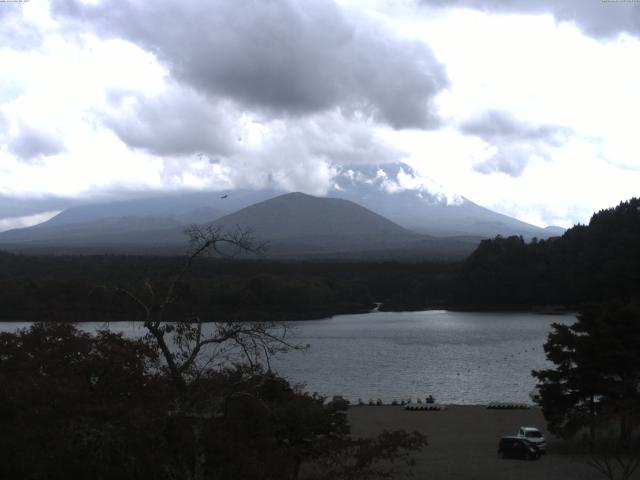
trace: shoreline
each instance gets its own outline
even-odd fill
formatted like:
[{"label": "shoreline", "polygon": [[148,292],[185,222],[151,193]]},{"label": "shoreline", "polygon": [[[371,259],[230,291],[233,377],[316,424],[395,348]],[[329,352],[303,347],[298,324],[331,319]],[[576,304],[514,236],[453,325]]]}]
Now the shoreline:
[{"label": "shoreline", "polygon": [[[331,319],[335,317],[350,315],[364,315],[374,313],[430,312],[435,311],[470,313],[527,313],[539,315],[576,315],[576,308],[524,308],[498,307],[494,306],[490,308],[460,307],[450,307],[443,305],[414,309],[410,308],[402,309],[386,309],[382,308],[345,310],[333,312],[310,312],[303,318],[290,318],[294,316],[288,312],[280,315],[281,319],[266,318],[264,322],[284,323],[289,322],[299,322]],[[19,319],[13,317],[6,319],[0,318],[0,323],[20,323],[55,322],[81,324],[86,323],[111,323],[139,322],[143,320],[109,319],[69,320],[45,319],[46,320]],[[205,320],[201,323],[216,323],[216,320]],[[254,321],[250,320],[235,319],[231,321]],[[251,312],[247,312],[244,316],[251,316]],[[223,319],[219,321],[228,321]]]}]

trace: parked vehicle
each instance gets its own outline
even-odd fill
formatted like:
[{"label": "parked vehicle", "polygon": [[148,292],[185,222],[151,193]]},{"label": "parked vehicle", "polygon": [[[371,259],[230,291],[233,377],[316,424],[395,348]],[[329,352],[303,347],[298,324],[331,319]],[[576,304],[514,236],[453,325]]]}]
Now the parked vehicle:
[{"label": "parked vehicle", "polygon": [[527,439],[530,443],[535,445],[539,449],[542,454],[546,453],[546,442],[545,438],[542,434],[537,428],[533,427],[528,427],[522,426],[519,430],[517,435],[518,437]]},{"label": "parked vehicle", "polygon": [[502,458],[516,458],[530,460],[535,460],[540,458],[541,454],[540,450],[535,445],[530,443],[527,439],[516,436],[509,436],[500,438],[498,449],[498,456]]}]

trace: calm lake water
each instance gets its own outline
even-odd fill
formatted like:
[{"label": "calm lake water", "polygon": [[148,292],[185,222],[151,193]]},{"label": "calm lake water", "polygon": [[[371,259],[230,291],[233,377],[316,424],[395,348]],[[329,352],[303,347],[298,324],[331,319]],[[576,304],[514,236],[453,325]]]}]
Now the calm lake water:
[{"label": "calm lake water", "polygon": [[[325,395],[341,395],[353,401],[381,398],[384,402],[433,395],[439,403],[482,404],[494,401],[530,402],[529,395],[535,384],[530,370],[547,367],[542,346],[550,330],[551,323],[573,323],[576,317],[569,315],[543,315],[524,313],[489,313],[434,311],[416,312],[377,312],[365,314],[336,316],[329,319],[294,322],[288,322],[293,339],[300,344],[310,344],[309,350],[281,355],[272,362],[273,368],[295,383],[306,382],[305,390]],[[140,325],[130,322],[109,323],[111,330],[122,331],[129,336],[139,336],[144,333]],[[10,331],[30,325],[22,323],[0,323],[0,331]],[[103,328],[105,324],[96,322],[81,325],[87,330]]]},{"label": "calm lake water", "polygon": [[438,311],[417,312],[379,312],[360,315],[346,315],[318,321],[290,322],[300,343],[310,343],[308,352],[291,352],[276,362],[279,371],[293,381],[305,379],[307,391],[330,395],[342,395],[353,401],[381,398],[385,402],[433,394],[438,402],[465,404],[487,403],[493,401],[530,402],[529,393],[536,385],[530,371],[547,367],[542,346],[550,330],[551,323],[573,323],[576,317],[568,315],[541,315],[525,313],[485,313]]}]

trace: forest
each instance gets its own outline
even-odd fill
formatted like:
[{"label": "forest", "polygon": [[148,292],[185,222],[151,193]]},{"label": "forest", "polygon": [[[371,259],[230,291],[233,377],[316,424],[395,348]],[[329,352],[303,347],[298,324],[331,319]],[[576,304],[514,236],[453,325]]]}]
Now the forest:
[{"label": "forest", "polygon": [[[176,297],[171,314],[180,318],[186,315],[197,315],[206,320],[227,319],[299,320],[326,317],[334,314],[366,312],[373,308],[375,302],[383,302],[383,309],[413,310],[431,306],[438,307],[449,303],[457,264],[452,263],[354,262],[299,262],[213,259],[205,258],[198,262],[176,287]],[[135,319],[139,312],[132,302],[117,292],[117,287],[138,288],[147,280],[160,285],[185,261],[182,257],[125,256],[113,255],[89,256],[32,256],[0,253],[0,318],[4,320],[52,320],[63,321],[126,320]]]},{"label": "forest", "polygon": [[[382,310],[418,310],[428,308],[479,310],[503,309],[522,310],[572,310],[586,301],[607,301],[615,298],[626,302],[637,298],[640,285],[640,199],[634,198],[615,207],[595,213],[587,225],[575,225],[561,237],[527,242],[521,237],[486,239],[464,262],[335,261],[285,261],[207,258],[197,262],[176,287],[170,314],[177,318],[192,315],[211,321],[222,318],[229,320],[295,320],[321,318],[336,314],[371,311],[375,302],[382,302]],[[183,257],[102,255],[79,256],[22,255],[0,252],[0,318],[4,320],[43,321],[136,320],[139,311],[135,304],[117,292],[119,288],[137,289],[148,280],[160,285],[185,261]]]},{"label": "forest", "polygon": [[637,301],[640,293],[640,199],[634,198],[615,207],[595,213],[587,225],[577,225],[566,231],[562,237],[526,242],[520,237],[496,238],[484,241],[462,265],[455,280],[454,304],[468,308],[486,309],[497,308],[526,309],[558,306],[571,310],[585,303],[594,303],[618,300],[625,302]]}]

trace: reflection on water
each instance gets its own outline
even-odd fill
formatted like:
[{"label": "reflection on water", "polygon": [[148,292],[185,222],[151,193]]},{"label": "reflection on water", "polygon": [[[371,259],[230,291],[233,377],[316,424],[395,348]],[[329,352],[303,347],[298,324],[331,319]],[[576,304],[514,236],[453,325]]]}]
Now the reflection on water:
[{"label": "reflection on water", "polygon": [[[574,316],[542,315],[523,313],[484,313],[437,311],[417,312],[376,312],[359,315],[345,315],[323,320],[287,322],[296,343],[311,345],[307,351],[282,354],[271,363],[274,369],[295,383],[305,382],[306,390],[324,395],[341,395],[353,401],[382,398],[385,402],[434,395],[439,402],[472,404],[496,401],[529,402],[528,394],[535,385],[530,370],[544,368],[546,364],[542,347],[552,323],[573,323]],[[126,336],[139,337],[146,333],[139,322],[112,322],[108,326],[111,330],[124,332]],[[0,323],[0,331],[10,331],[29,326],[29,323]],[[105,322],[82,323],[83,330],[91,331],[106,327]]]},{"label": "reflection on water", "polygon": [[279,372],[295,382],[306,382],[306,390],[326,395],[342,395],[354,401],[361,397],[364,401],[380,398],[386,401],[434,395],[439,402],[472,404],[496,401],[529,402],[528,394],[536,384],[530,371],[547,366],[542,347],[550,330],[550,323],[573,323],[574,316],[541,315],[522,313],[484,313],[437,311],[395,313],[379,312],[362,315],[347,315],[319,321],[289,322],[299,343],[311,345],[308,352],[290,352],[274,361]]}]

